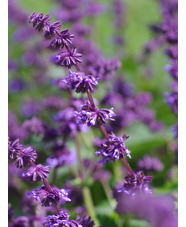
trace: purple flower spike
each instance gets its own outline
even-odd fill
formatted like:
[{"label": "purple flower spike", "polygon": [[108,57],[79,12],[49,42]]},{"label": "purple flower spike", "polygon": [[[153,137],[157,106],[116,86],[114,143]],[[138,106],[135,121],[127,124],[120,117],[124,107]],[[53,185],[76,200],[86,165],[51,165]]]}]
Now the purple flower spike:
[{"label": "purple flower spike", "polygon": [[66,202],[70,202],[71,200],[68,196],[69,193],[68,190],[55,188],[52,188],[52,192],[48,192],[45,187],[46,186],[42,186],[41,188],[33,190],[32,193],[33,196],[36,200],[41,202],[41,205],[46,207],[58,202],[62,204],[64,204]]},{"label": "purple flower spike", "polygon": [[56,215],[51,215],[46,218],[46,222],[45,222],[42,224],[46,227],[55,227],[53,226],[60,227],[64,226],[69,227],[82,227],[82,225],[77,222],[73,220],[69,220],[69,214],[64,211],[60,211],[60,214]]},{"label": "purple flower spike", "polygon": [[98,162],[101,163],[106,164],[109,160],[111,163],[116,160],[118,160],[121,158],[125,157],[127,155],[131,159],[130,152],[126,146],[124,140],[127,138],[124,134],[124,137],[115,137],[117,136],[113,133],[112,132],[109,136],[109,140],[108,140],[100,145],[101,149],[102,150],[96,151],[96,155],[98,156],[102,156],[103,158]]},{"label": "purple flower spike", "polygon": [[88,126],[92,126],[95,125],[97,120],[98,120],[100,124],[106,123],[106,120],[109,120],[114,121],[113,116],[114,118],[115,114],[112,107],[109,111],[109,109],[100,109],[100,110],[96,107],[93,108],[89,102],[87,100],[86,104],[83,105],[80,111],[75,111],[74,113],[74,117],[76,117],[78,124],[85,124],[85,122]]},{"label": "purple flower spike", "polygon": [[79,63],[81,62],[80,58],[82,55],[78,53],[77,52],[75,48],[70,53],[68,52],[62,52],[57,55],[51,59],[55,64],[60,65],[65,67],[70,68],[74,65],[76,65],[79,61]]},{"label": "purple flower spike", "polygon": [[92,92],[94,90],[98,83],[98,79],[90,75],[86,76],[84,73],[80,72],[73,72],[69,71],[69,76],[63,81],[66,83],[70,86],[71,89],[76,89],[74,90],[78,93],[80,92],[84,93],[88,91],[88,90]]},{"label": "purple flower spike", "polygon": [[22,177],[32,182],[40,181],[41,179],[46,178],[47,178],[50,171],[50,167],[48,166],[44,166],[40,164],[39,164],[34,167],[30,167],[27,171],[22,174]]},{"label": "purple flower spike", "polygon": [[58,34],[53,40],[50,44],[50,47],[53,49],[61,49],[65,46],[64,45],[72,44],[72,40],[74,37],[74,35],[72,34],[70,34],[69,29],[66,29],[64,30],[59,33]]}]

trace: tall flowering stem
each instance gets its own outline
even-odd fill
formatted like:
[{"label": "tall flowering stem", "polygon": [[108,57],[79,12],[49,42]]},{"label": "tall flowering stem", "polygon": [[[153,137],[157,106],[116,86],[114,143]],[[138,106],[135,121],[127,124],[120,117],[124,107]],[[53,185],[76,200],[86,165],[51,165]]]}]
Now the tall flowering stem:
[{"label": "tall flowering stem", "polygon": [[[71,50],[69,46],[72,42],[71,41],[74,36],[70,34],[68,30],[59,31],[62,24],[58,21],[51,25],[50,22],[50,15],[43,16],[42,12],[38,14],[34,13],[30,17],[29,23],[32,23],[36,30],[40,31],[44,31],[45,38],[49,39],[53,39],[50,45],[53,49],[61,49],[65,47],[67,52],[63,52],[59,53],[56,57],[54,57],[52,61],[58,65],[69,68],[73,66],[76,68],[77,72],[82,73],[79,66],[81,54],[77,53],[75,49]],[[94,102],[92,94],[90,90],[90,86],[91,80],[85,83],[88,85],[86,90],[89,101],[92,109],[92,113],[84,111],[83,109],[79,116],[83,119],[83,113],[85,116],[83,121],[87,122],[87,120],[90,116],[90,119],[88,125],[95,125],[96,120],[97,121],[100,129],[107,140],[110,141],[110,137],[108,133],[103,124],[107,119],[111,120],[114,115],[113,111],[106,110],[102,109],[103,110],[98,110],[98,109]],[[125,158],[125,154],[121,152],[117,158],[111,158],[110,160],[121,158],[125,166],[130,174],[135,174]],[[85,88],[82,88],[83,85],[75,83],[74,78],[71,81],[74,88],[78,86],[78,89],[83,92],[85,92]],[[114,150],[113,156],[117,151],[117,149]],[[125,150],[125,147],[122,148]],[[81,77],[81,81],[83,80]]]}]

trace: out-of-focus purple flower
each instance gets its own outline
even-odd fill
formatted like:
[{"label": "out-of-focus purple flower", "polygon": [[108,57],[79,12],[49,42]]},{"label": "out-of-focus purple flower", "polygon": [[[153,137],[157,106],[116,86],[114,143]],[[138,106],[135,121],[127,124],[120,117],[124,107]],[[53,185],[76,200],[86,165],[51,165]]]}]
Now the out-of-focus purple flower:
[{"label": "out-of-focus purple flower", "polygon": [[43,105],[45,108],[52,109],[61,109],[67,106],[67,100],[60,97],[52,96],[47,96],[49,97],[45,97],[43,100]]},{"label": "out-of-focus purple flower", "polygon": [[42,180],[43,178],[47,178],[50,171],[50,167],[48,166],[44,166],[40,164],[38,164],[38,165],[30,167],[30,168],[26,170],[27,171],[23,173],[22,176],[24,178],[29,181],[34,182]]},{"label": "out-of-focus purple flower", "polygon": [[76,63],[81,63],[81,59],[79,58],[82,56],[79,52],[78,54],[75,48],[70,52],[66,51],[67,52],[62,52],[51,58],[51,61],[56,64],[59,65],[69,68],[73,67],[71,66],[78,64]]},{"label": "out-of-focus purple flower", "polygon": [[87,77],[84,73],[80,72],[73,72],[69,71],[69,76],[63,81],[66,83],[70,86],[71,89],[76,89],[74,90],[78,93],[80,92],[84,93],[88,91],[88,90],[92,92],[93,92],[98,83],[98,79],[95,78],[90,75],[87,75]]},{"label": "out-of-focus purple flower", "polygon": [[8,63],[8,70],[12,71],[16,71],[18,68],[18,62],[15,60],[9,60]]},{"label": "out-of-focus purple flower", "polygon": [[60,143],[58,143],[56,147],[54,149],[55,153],[51,157],[47,158],[46,162],[49,166],[53,168],[63,166],[68,166],[74,164],[76,161],[77,160],[76,153],[67,149],[67,147]]},{"label": "out-of-focus purple flower", "polygon": [[114,118],[115,114],[113,111],[113,108],[109,109],[99,109],[96,107],[93,108],[89,102],[87,100],[86,104],[85,104],[82,106],[80,111],[75,111],[74,113],[74,117],[76,117],[78,124],[88,124],[86,125],[91,126],[95,125],[97,120],[102,124],[106,122],[106,120],[109,120],[114,121],[113,116]]},{"label": "out-of-focus purple flower", "polygon": [[171,130],[175,139],[178,138],[178,124],[171,126]]},{"label": "out-of-focus purple flower", "polygon": [[157,172],[161,171],[163,169],[163,165],[160,160],[156,157],[151,157],[147,155],[145,155],[142,159],[138,161],[138,166],[143,169],[156,171]]},{"label": "out-of-focus purple flower", "polygon": [[31,118],[33,119],[27,120],[23,123],[22,127],[26,130],[31,134],[43,134],[44,132],[44,127],[42,121],[35,117]]},{"label": "out-of-focus purple flower", "polygon": [[52,192],[48,192],[45,187],[44,185],[39,188],[32,191],[31,193],[34,199],[36,199],[36,201],[40,201],[42,206],[44,206],[46,207],[59,202],[59,203],[64,204],[66,202],[70,202],[71,200],[68,196],[69,192],[68,191],[64,189],[52,188]]},{"label": "out-of-focus purple flower", "polygon": [[10,138],[13,139],[20,138],[22,141],[22,139],[26,139],[28,135],[28,133],[22,128],[17,119],[14,113],[10,111],[8,113],[8,133]]},{"label": "out-of-focus purple flower", "polygon": [[101,163],[106,164],[108,160],[109,161],[112,163],[113,161],[118,160],[124,157],[126,157],[126,154],[131,159],[130,152],[126,146],[124,140],[127,138],[122,137],[118,137],[113,133],[112,132],[109,136],[109,138],[106,142],[102,143],[100,147],[101,149],[98,151],[96,151],[96,155],[98,156],[102,156],[102,160],[99,161],[99,163]]},{"label": "out-of-focus purple flower", "polygon": [[25,216],[21,216],[16,219],[13,219],[13,221],[10,225],[10,227],[29,227],[29,218]]},{"label": "out-of-focus purple flower", "polygon": [[120,214],[133,214],[137,216],[138,218],[143,219],[149,222],[152,226],[157,227],[177,227],[178,225],[178,219],[175,210],[173,201],[170,197],[166,196],[155,196],[147,194],[143,194],[139,193],[138,195],[137,193],[135,199],[125,194],[123,194],[123,196],[119,198],[117,202],[118,202],[116,209],[116,211]]},{"label": "out-of-focus purple flower", "polygon": [[10,80],[9,85],[8,87],[10,92],[12,93],[16,93],[25,89],[26,84],[25,84],[24,80],[17,78],[19,79],[14,79]]},{"label": "out-of-focus purple flower", "polygon": [[69,214],[64,211],[59,211],[61,212],[57,215],[51,215],[47,217],[45,222],[42,224],[46,227],[52,227],[57,226],[55,227],[59,226],[58,227],[62,226],[71,227],[82,227],[82,225],[77,222],[73,220],[69,220]]},{"label": "out-of-focus purple flower", "polygon": [[13,209],[10,203],[8,205],[8,221],[10,221],[13,217]]},{"label": "out-of-focus purple flower", "polygon": [[22,116],[27,117],[28,117],[28,118],[33,116],[36,115],[42,111],[43,107],[40,102],[39,102],[35,100],[28,100],[24,102],[21,107],[21,112]]},{"label": "out-of-focus purple flower", "polygon": [[83,227],[93,227],[94,225],[94,221],[91,221],[91,217],[87,215],[82,217],[78,216],[77,215],[76,221]]},{"label": "out-of-focus purple flower", "polygon": [[178,47],[176,44],[175,46],[171,46],[168,50],[165,51],[165,54],[169,56],[170,58],[174,59],[178,59]]},{"label": "out-of-focus purple flower", "polygon": [[117,199],[123,196],[123,194],[126,194],[133,197],[134,198],[139,192],[146,193],[152,193],[148,186],[148,182],[150,182],[152,181],[152,177],[150,176],[145,176],[143,172],[144,171],[141,171],[135,170],[134,174],[130,174],[130,173],[126,176],[124,180],[124,184],[120,187],[116,186],[113,193],[115,198]]},{"label": "out-of-focus purple flower", "polygon": [[175,113],[178,113],[178,94],[177,92],[174,92],[170,93],[164,93],[165,101],[172,109]]},{"label": "out-of-focus purple flower", "polygon": [[152,121],[150,124],[150,128],[151,130],[156,132],[157,131],[161,131],[164,127],[163,123],[162,122],[158,122]]}]

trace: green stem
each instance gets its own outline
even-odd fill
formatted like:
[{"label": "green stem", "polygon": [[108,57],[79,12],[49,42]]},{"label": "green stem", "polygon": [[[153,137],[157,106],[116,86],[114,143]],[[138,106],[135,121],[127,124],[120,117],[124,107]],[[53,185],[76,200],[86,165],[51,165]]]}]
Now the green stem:
[{"label": "green stem", "polygon": [[84,202],[88,213],[91,217],[93,221],[94,219],[95,225],[96,226],[100,226],[100,224],[96,216],[96,215],[93,203],[92,198],[90,191],[90,190],[86,185],[84,188],[83,186],[82,192],[83,190],[83,194]]},{"label": "green stem", "polygon": [[107,198],[112,209],[116,208],[115,207],[114,199],[113,201],[110,193],[112,191],[108,183],[109,182],[103,181],[105,182],[101,181],[101,183],[105,192]]},{"label": "green stem", "polygon": [[80,177],[82,181],[83,182],[85,178],[84,169],[84,165],[83,160],[81,154],[80,140],[79,136],[76,136],[75,138],[76,148],[78,159],[78,165],[79,169]]}]

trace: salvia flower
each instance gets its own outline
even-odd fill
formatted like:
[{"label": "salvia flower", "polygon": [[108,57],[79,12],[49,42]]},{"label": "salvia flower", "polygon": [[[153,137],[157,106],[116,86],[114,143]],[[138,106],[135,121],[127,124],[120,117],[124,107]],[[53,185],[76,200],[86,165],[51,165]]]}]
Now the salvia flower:
[{"label": "salvia flower", "polygon": [[146,194],[152,193],[148,186],[148,182],[150,182],[152,181],[152,177],[150,176],[145,176],[143,171],[135,170],[134,174],[130,174],[130,173],[125,177],[124,182],[121,188],[116,186],[114,190],[114,197],[117,198],[123,195],[124,194],[130,195],[133,197],[137,196],[136,195],[136,193],[142,192],[143,193],[148,193]]},{"label": "salvia flower", "polygon": [[12,142],[9,140],[9,137],[8,139],[8,144],[9,158],[12,159],[13,159],[15,155],[19,153],[23,148],[23,146],[24,145],[20,144],[19,139],[17,139]]},{"label": "salvia flower", "polygon": [[19,144],[19,139],[17,139],[11,144],[9,141],[9,147],[8,145],[9,151],[9,156],[12,160],[14,157],[15,161],[14,163],[18,165],[16,166],[19,168],[28,167],[33,163],[34,163],[37,157],[37,154],[35,148],[31,147],[24,147],[23,145]]},{"label": "salvia flower", "polygon": [[46,207],[48,206],[52,206],[52,204],[59,203],[57,202],[64,204],[66,202],[70,202],[71,200],[68,196],[68,190],[62,189],[52,188],[52,190],[51,192],[47,191],[44,185],[37,189],[33,190],[32,193],[34,199],[41,202],[41,205]]},{"label": "salvia flower", "polygon": [[71,89],[76,89],[74,90],[78,93],[80,92],[84,93],[88,91],[88,90],[92,92],[94,90],[98,83],[98,79],[93,77],[94,76],[88,75],[86,76],[84,73],[80,72],[73,72],[69,71],[69,76],[63,81],[66,83],[70,86]]},{"label": "salvia flower", "polygon": [[45,16],[41,13],[36,14],[35,12],[30,16],[29,23],[32,23],[34,28],[36,28],[36,30],[41,31],[47,26],[48,26],[48,23],[50,23],[50,15],[48,14]]},{"label": "salvia flower", "polygon": [[76,219],[77,222],[83,226],[81,227],[93,227],[94,225],[94,221],[91,221],[91,217],[87,215],[86,215],[83,217],[78,216]]},{"label": "salvia flower", "polygon": [[150,226],[157,227],[177,227],[178,225],[178,218],[176,213],[175,210],[174,200],[169,196],[165,195],[157,196],[141,193],[140,193],[136,195],[135,199],[125,194],[121,197],[119,199],[116,208],[116,212],[120,214],[132,214],[136,216],[141,219],[148,221],[150,224]]},{"label": "salvia flower", "polygon": [[47,217],[45,222],[42,224],[46,227],[64,227],[62,226],[67,227],[82,227],[82,225],[77,222],[73,220],[69,220],[69,214],[64,211],[60,211],[60,214],[56,215],[51,215]]},{"label": "salvia flower", "polygon": [[138,166],[141,168],[148,170],[152,170],[158,172],[162,170],[163,169],[163,165],[160,160],[156,157],[151,157],[147,155],[145,155],[142,159],[138,161]]},{"label": "salvia flower", "polygon": [[79,58],[82,56],[79,52],[78,54],[75,47],[71,52],[65,51],[67,52],[62,52],[53,57],[52,57],[51,61],[56,64],[59,65],[69,68],[73,67],[71,66],[78,64],[76,63],[81,63],[81,59]]},{"label": "salvia flower", "polygon": [[[53,49],[61,49],[65,46],[63,45],[67,45],[72,44],[72,40],[74,37],[74,35],[72,34],[70,34],[69,29],[64,29],[66,30],[62,30],[60,33],[59,32],[56,36],[52,41],[50,44],[50,47]],[[46,32],[45,35],[46,37]]]},{"label": "salvia flower", "polygon": [[109,109],[99,109],[96,107],[92,107],[90,103],[87,100],[86,104],[82,105],[81,110],[79,111],[75,111],[74,113],[74,117],[76,117],[78,125],[79,124],[88,124],[86,125],[91,126],[95,125],[97,120],[98,120],[100,124],[106,123],[106,120],[109,120],[114,121],[113,116],[114,118],[115,114],[113,111],[113,108]]},{"label": "salvia flower", "polygon": [[22,216],[18,217],[19,218],[13,220],[13,223],[10,224],[10,227],[29,227],[29,218],[25,216]]},{"label": "salvia flower", "polygon": [[114,133],[112,133],[109,135],[109,139],[106,142],[102,143],[100,147],[101,149],[98,151],[96,151],[96,155],[98,156],[102,156],[102,160],[99,161],[99,163],[101,163],[106,164],[108,160],[109,161],[112,162],[119,159],[127,156],[131,159],[130,152],[126,146],[124,141],[125,141],[127,137],[125,136],[121,137],[117,137]]},{"label": "salvia flower", "polygon": [[32,119],[28,120],[27,120],[23,123],[22,127],[28,131],[29,133],[34,134],[43,134],[44,132],[44,126],[42,122],[38,118],[34,117]]},{"label": "salvia flower", "polygon": [[30,167],[30,168],[26,170],[27,171],[23,173],[22,176],[24,178],[32,182],[32,181],[34,182],[42,180],[43,178],[47,178],[50,171],[50,167],[48,166],[44,166],[40,164],[38,164],[38,165]]},{"label": "salvia flower", "polygon": [[31,147],[26,147],[24,148],[17,153],[15,162],[13,163],[17,164],[18,169],[19,168],[26,167],[30,166],[33,161],[34,163],[37,157],[37,154],[35,148]]},{"label": "salvia flower", "polygon": [[45,32],[44,36],[46,39],[50,39],[55,36],[57,32],[61,29],[61,22],[57,21],[58,22],[54,22],[54,23],[50,25],[45,28]]}]

